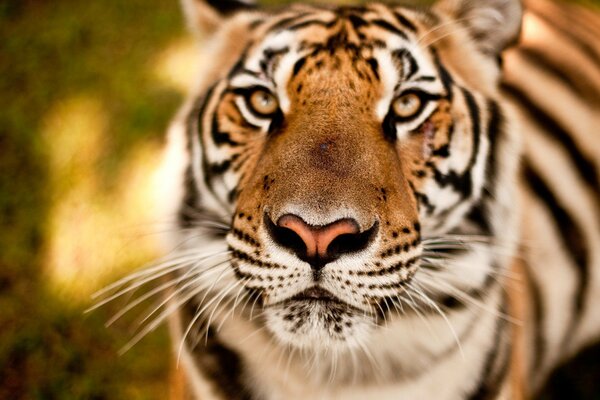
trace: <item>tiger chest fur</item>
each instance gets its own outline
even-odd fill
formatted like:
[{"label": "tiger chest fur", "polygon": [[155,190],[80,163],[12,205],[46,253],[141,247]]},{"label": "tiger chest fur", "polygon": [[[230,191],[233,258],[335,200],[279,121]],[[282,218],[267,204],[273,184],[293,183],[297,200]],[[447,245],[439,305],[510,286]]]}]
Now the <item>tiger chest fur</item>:
[{"label": "tiger chest fur", "polygon": [[[506,53],[507,74],[501,89],[501,52],[518,40],[523,10],[518,0],[441,0],[429,10],[375,3],[359,6],[321,6],[297,5],[265,11],[246,2],[185,0],[183,4],[191,27],[202,35],[211,35],[211,49],[199,84],[170,132],[173,177],[162,192],[177,221],[172,239],[183,267],[173,269],[177,278],[170,301],[176,311],[170,325],[189,391],[198,399],[519,399],[533,392],[555,364],[600,333],[600,321],[588,310],[599,294],[597,146],[586,146],[586,128],[564,134],[572,143],[546,142],[554,129],[527,104],[527,82],[516,67],[523,56],[518,47]],[[537,146],[548,149],[548,155],[564,172],[585,211],[574,216],[542,168],[539,156],[530,156]],[[588,180],[580,182],[576,160],[588,160]],[[552,9],[552,3],[532,2],[531,9]],[[580,118],[599,118],[580,112]],[[556,314],[546,307],[555,303]]]}]

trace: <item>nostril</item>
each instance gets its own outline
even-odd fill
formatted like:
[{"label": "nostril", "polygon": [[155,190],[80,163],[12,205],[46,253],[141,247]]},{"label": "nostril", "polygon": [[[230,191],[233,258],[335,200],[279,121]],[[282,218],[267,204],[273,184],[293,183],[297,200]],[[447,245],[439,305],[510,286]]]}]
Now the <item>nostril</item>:
[{"label": "nostril", "polygon": [[365,231],[353,234],[343,234],[335,238],[329,245],[326,250],[328,256],[334,259],[338,258],[342,255],[363,251],[369,246],[377,234],[378,228],[378,224],[376,221],[372,227]]},{"label": "nostril", "polygon": [[378,231],[378,223],[376,222],[368,230],[361,232],[358,223],[351,219],[342,219],[326,225],[317,226],[308,224],[301,218],[295,215],[287,214],[280,217],[275,224],[266,213],[264,218],[268,233],[275,243],[293,252],[298,258],[309,263],[315,269],[319,269],[343,255],[364,250],[372,241]]},{"label": "nostril", "polygon": [[305,243],[300,236],[294,231],[286,227],[276,225],[266,214],[265,216],[265,222],[269,235],[275,242],[281,246],[291,250],[300,258],[304,259],[307,252],[307,248]]}]

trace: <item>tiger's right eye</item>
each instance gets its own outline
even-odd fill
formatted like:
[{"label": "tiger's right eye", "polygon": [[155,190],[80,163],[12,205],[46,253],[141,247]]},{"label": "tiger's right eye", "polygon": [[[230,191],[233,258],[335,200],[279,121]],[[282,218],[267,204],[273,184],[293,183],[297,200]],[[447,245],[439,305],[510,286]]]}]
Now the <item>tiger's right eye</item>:
[{"label": "tiger's right eye", "polygon": [[248,98],[248,105],[252,111],[259,115],[267,117],[275,113],[279,108],[279,104],[275,96],[269,92],[264,89],[257,89],[253,92],[252,92]]},{"label": "tiger's right eye", "polygon": [[420,97],[415,93],[406,93],[396,99],[393,103],[393,110],[396,115],[401,118],[409,118],[415,116],[420,110],[422,106],[422,101]]}]

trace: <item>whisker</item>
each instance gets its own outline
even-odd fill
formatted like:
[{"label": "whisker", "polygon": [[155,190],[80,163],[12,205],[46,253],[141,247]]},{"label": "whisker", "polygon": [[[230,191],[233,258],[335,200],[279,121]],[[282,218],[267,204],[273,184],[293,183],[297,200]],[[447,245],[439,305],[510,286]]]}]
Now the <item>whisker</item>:
[{"label": "whisker", "polygon": [[[190,272],[194,270],[195,266],[194,266],[184,275],[171,280],[140,297],[130,303],[120,311],[111,318],[106,324],[107,327],[111,325],[129,311],[144,301],[168,288],[178,284],[184,281],[189,278]],[[218,264],[217,265],[207,268],[201,270],[193,279],[199,278],[200,276],[205,277],[210,271],[214,272],[216,268],[220,267],[222,265]]]},{"label": "whisker", "polygon": [[427,303],[443,318],[450,330],[455,340],[460,352],[463,359],[466,359],[460,340],[454,328],[449,319],[446,315],[434,301],[430,298],[422,291],[418,288],[409,283],[409,287]]},{"label": "whisker", "polygon": [[[199,286],[190,291],[184,296],[162,312],[137,333],[119,352],[121,355],[125,353],[149,333],[156,329],[167,317],[177,310],[184,304],[188,302],[191,298],[205,290],[205,286]],[[150,317],[146,317],[144,321],[148,319]],[[180,291],[175,294],[181,293],[181,289]],[[173,294],[169,297],[172,298]],[[153,313],[159,308],[159,306]]]},{"label": "whisker", "polygon": [[[152,275],[148,276],[140,281],[130,285],[123,289],[95,304],[85,311],[88,312],[94,310],[116,299],[121,296],[146,284],[170,273],[193,265],[198,264],[198,262],[205,261],[211,258],[228,254],[231,251],[225,251],[198,258],[185,257],[185,261],[195,261],[196,263],[183,262],[169,267],[166,263],[159,268],[147,274],[155,273]],[[128,279],[127,282],[135,279]],[[142,276],[144,275],[138,275],[138,278]],[[201,268],[201,265],[197,266]]]},{"label": "whisker", "polygon": [[450,294],[454,296],[466,306],[474,306],[499,318],[501,318],[511,323],[519,325],[523,322],[518,320],[517,320],[508,314],[501,312],[496,309],[488,307],[487,305],[465,292],[453,286],[447,282],[443,281],[436,282],[432,281],[421,282],[435,288],[446,294]]},{"label": "whisker", "polygon": [[217,326],[216,331],[219,332],[224,324],[228,319],[234,315],[236,307],[237,307],[239,298],[245,290],[246,289],[244,285],[250,280],[250,278],[246,278],[241,282],[243,282],[235,297],[233,306],[232,306],[230,310],[223,318],[220,324]]},{"label": "whisker", "polygon": [[130,281],[147,274],[152,273],[175,263],[183,262],[187,260],[191,260],[196,253],[196,251],[187,251],[189,252],[179,253],[172,255],[166,256],[142,268],[135,272],[130,274],[115,282],[99,290],[92,294],[92,298],[96,298],[116,288],[125,284]]},{"label": "whisker", "polygon": [[[161,302],[159,306],[157,307],[144,318],[140,323],[141,324],[147,320],[153,315],[161,308],[172,299],[179,294],[189,287],[194,285],[198,283],[198,280],[203,277],[199,276],[201,277],[196,277],[184,285]],[[228,268],[224,268],[218,278],[213,282],[210,291],[222,276],[224,272],[228,271]],[[215,266],[221,266],[226,265],[230,262],[227,260],[215,265]]]},{"label": "whisker", "polygon": [[[195,324],[202,315],[206,309],[212,305],[216,300],[217,302],[215,310],[224,297],[233,289],[240,284],[240,281],[235,281],[234,283],[230,284],[227,288],[223,290],[221,296],[216,296],[210,301],[202,307],[202,309],[196,312],[195,315],[190,322],[182,338],[178,351],[177,361],[177,365],[179,365],[180,357],[188,335]],[[206,344],[208,340],[208,333],[212,316],[214,314],[211,314],[211,319],[210,317],[206,325]]]}]

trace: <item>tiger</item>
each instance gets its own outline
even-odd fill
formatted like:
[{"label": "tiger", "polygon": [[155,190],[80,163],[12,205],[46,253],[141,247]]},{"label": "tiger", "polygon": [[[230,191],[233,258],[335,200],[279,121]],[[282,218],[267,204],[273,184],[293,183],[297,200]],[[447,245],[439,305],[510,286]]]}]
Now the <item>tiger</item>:
[{"label": "tiger", "polygon": [[173,215],[172,232],[166,240],[172,251],[142,278],[167,277],[159,322],[168,318],[174,351],[183,374],[183,397],[202,399],[526,399],[535,396],[555,367],[600,337],[600,181],[598,176],[600,109],[600,15],[581,6],[547,0],[440,0],[429,6],[372,2],[357,5],[295,4],[268,8],[247,0],[181,0],[189,29],[208,44],[196,82],[169,131],[165,164],[171,170],[159,193],[166,217]]}]

